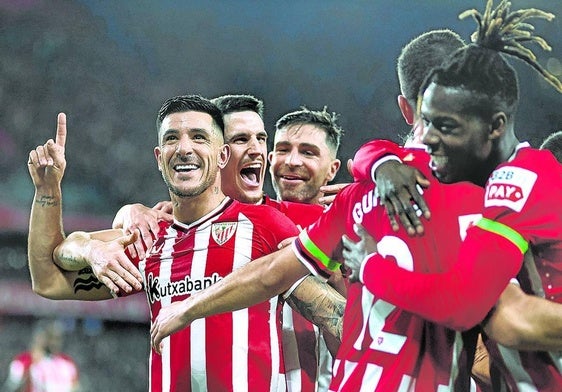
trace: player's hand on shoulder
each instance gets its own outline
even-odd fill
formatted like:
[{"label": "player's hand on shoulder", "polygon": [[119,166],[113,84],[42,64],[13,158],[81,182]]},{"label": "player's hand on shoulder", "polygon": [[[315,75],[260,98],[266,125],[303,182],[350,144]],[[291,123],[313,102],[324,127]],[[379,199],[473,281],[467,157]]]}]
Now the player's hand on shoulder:
[{"label": "player's hand on shoulder", "polygon": [[375,175],[378,195],[387,212],[392,227],[394,231],[398,231],[399,227],[396,217],[397,216],[409,235],[423,234],[424,230],[423,225],[420,219],[421,214],[429,220],[430,212],[424,200],[420,186],[428,187],[429,181],[418,170],[414,168],[394,160],[390,160],[381,164],[377,169]]},{"label": "player's hand on shoulder", "polygon": [[135,242],[127,248],[132,257],[142,259],[146,256],[146,252],[153,244],[157,237],[159,230],[159,221],[163,220],[170,222],[174,221],[171,212],[171,201],[158,203],[155,207],[151,208],[139,203],[131,204],[122,207],[116,215],[113,222],[113,228],[119,228],[124,230],[128,234],[138,232]]}]

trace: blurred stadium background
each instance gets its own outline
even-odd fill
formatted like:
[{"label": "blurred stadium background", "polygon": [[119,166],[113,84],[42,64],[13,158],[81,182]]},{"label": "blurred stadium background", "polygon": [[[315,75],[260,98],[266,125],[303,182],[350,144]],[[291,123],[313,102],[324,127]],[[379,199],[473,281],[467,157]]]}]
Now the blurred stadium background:
[{"label": "blurred stadium background", "polygon": [[[148,315],[143,294],[122,300],[97,303],[54,302],[41,299],[31,292],[26,261],[26,233],[33,188],[26,169],[27,152],[54,135],[56,114],[62,110],[68,114],[67,169],[63,187],[66,230],[105,228],[110,225],[113,214],[125,203],[140,202],[151,205],[168,196],[153,159],[155,113],[164,99],[177,94],[195,93],[210,97],[231,93],[251,93],[264,100],[266,106],[265,127],[273,131],[276,118],[303,105],[313,109],[327,108],[341,114],[340,121],[346,131],[339,157],[345,162],[363,142],[373,137],[395,139],[407,132],[395,103],[398,89],[394,66],[401,47],[416,35],[433,28],[451,28],[467,39],[476,26],[472,20],[458,21],[457,14],[468,8],[484,9],[484,0],[351,0],[258,1],[254,0],[173,1],[29,0],[0,0],[0,255],[0,384],[5,378],[10,357],[27,347],[33,320],[38,317],[60,315],[68,329],[67,351],[76,358],[81,370],[83,391],[144,391],[147,385]],[[562,129],[562,98],[528,67],[512,61],[520,76],[522,96],[516,126],[518,135],[536,146],[551,132]],[[539,61],[560,78],[562,74],[562,2],[558,0],[512,0],[514,8],[538,7],[558,15],[554,22],[534,21],[539,35],[544,37],[554,49],[549,54],[535,48]],[[349,176],[342,170],[336,180],[349,181]]]}]

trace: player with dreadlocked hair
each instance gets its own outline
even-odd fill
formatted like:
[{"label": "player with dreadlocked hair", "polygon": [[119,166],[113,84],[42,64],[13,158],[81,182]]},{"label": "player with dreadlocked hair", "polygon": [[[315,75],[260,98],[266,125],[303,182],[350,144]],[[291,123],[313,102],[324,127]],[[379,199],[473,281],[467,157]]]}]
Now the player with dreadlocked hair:
[{"label": "player with dreadlocked hair", "polygon": [[496,303],[511,279],[516,277],[523,291],[537,296],[541,306],[528,306],[516,318],[534,319],[534,328],[542,329],[542,337],[549,337],[539,346],[520,341],[513,344],[517,349],[500,346],[489,340],[494,390],[525,390],[562,391],[562,358],[559,351],[562,347],[561,312],[540,312],[543,305],[558,307],[562,301],[562,211],[557,207],[562,195],[562,167],[549,151],[532,149],[527,142],[520,143],[514,132],[514,116],[517,108],[519,91],[516,73],[503,56],[510,55],[525,61],[562,93],[562,83],[538,64],[535,56],[525,43],[537,43],[544,49],[550,49],[545,40],[532,34],[533,26],[527,22],[531,18],[553,19],[553,15],[534,8],[510,12],[510,1],[501,1],[498,7],[493,10],[493,0],[489,0],[483,15],[474,10],[462,13],[460,17],[472,16],[479,24],[473,43],[456,51],[444,65],[433,70],[424,83],[420,92],[420,114],[425,126],[423,140],[431,155],[431,167],[436,177],[443,183],[470,181],[485,188],[483,218],[467,231],[457,262],[447,273],[431,274],[407,271],[399,267],[394,259],[386,258],[375,252],[363,260],[365,242],[345,244],[347,259],[356,254],[355,259],[362,260],[360,278],[374,295],[424,318],[459,329],[469,328],[483,321],[486,327],[496,321],[504,296]]}]

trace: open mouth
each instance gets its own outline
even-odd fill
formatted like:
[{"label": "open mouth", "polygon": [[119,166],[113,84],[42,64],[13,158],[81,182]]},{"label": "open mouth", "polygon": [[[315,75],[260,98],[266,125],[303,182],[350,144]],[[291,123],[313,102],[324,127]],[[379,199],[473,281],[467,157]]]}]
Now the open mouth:
[{"label": "open mouth", "polygon": [[249,184],[251,186],[259,186],[261,177],[262,166],[260,163],[256,163],[243,168],[240,172],[240,174],[245,183]]}]

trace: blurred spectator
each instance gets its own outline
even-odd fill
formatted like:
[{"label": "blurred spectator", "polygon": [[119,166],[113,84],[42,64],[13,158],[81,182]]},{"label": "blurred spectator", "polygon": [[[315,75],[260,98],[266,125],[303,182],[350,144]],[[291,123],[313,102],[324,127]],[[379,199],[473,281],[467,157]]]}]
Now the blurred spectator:
[{"label": "blurred spectator", "polygon": [[79,390],[79,375],[77,366],[73,359],[61,351],[64,332],[62,324],[57,321],[49,320],[39,320],[34,329],[29,350],[19,354],[11,361],[8,376],[3,386],[3,392],[10,392],[17,391],[24,392],[75,392]]}]

